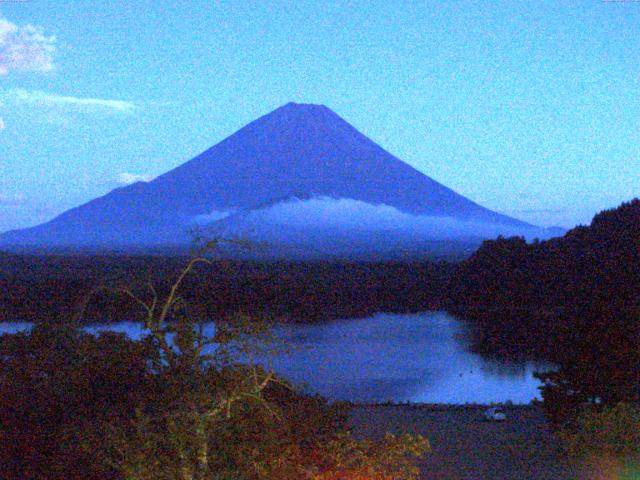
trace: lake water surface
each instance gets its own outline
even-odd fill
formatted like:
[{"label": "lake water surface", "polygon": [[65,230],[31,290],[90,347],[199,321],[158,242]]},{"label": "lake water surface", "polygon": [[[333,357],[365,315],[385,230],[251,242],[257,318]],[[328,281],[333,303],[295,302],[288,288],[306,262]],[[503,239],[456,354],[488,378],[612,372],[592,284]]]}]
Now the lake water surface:
[{"label": "lake water surface", "polygon": [[[511,400],[515,403],[526,403],[539,396],[539,383],[533,376],[534,371],[543,370],[549,366],[525,362],[493,361],[469,352],[464,324],[445,312],[435,311],[416,314],[377,314],[368,318],[340,320],[319,324],[279,325],[275,333],[291,347],[291,351],[274,358],[272,364],[276,371],[297,385],[306,382],[306,389],[333,399],[363,402],[376,402],[389,400],[397,402],[460,403],[487,403]],[[115,324],[90,326],[87,330],[94,332],[107,329],[124,332],[136,339],[145,333],[140,324],[132,322],[123,322]],[[0,323],[0,334],[29,328],[30,324],[20,323]]]}]

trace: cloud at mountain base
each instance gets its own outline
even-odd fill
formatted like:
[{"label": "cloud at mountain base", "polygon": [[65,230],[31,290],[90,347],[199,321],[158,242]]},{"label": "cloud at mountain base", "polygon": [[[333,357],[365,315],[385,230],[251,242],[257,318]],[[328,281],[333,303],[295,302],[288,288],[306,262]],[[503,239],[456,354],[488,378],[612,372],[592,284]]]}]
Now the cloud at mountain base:
[{"label": "cloud at mountain base", "polygon": [[[218,223],[213,215],[210,220],[230,231],[249,232],[258,237],[275,235],[288,229],[299,231],[306,230],[317,232],[322,231],[338,233],[343,232],[387,232],[391,235],[401,235],[413,238],[444,239],[473,238],[493,238],[499,235],[524,235],[532,238],[541,234],[541,230],[536,228],[524,230],[516,227],[449,217],[412,214],[384,204],[375,205],[363,201],[343,198],[337,199],[324,196],[301,200],[294,198],[269,206],[230,216]],[[207,216],[199,216],[199,223],[203,223]]]},{"label": "cloud at mountain base", "polygon": [[198,215],[194,217],[193,222],[198,225],[203,225],[211,223],[229,217],[232,213],[228,211],[221,211],[213,210],[207,214]]}]

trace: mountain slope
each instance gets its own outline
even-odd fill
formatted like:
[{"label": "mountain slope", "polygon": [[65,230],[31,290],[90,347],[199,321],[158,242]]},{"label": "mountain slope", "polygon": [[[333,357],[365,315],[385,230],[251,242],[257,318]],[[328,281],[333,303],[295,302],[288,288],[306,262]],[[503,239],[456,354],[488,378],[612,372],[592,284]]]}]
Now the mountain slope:
[{"label": "mountain slope", "polygon": [[147,183],[141,182],[122,188],[66,212],[49,222],[32,228],[8,232],[0,236],[0,245],[97,246],[157,245],[182,244],[189,241],[185,231],[199,219],[216,212],[249,211],[279,199],[325,197],[337,199],[351,199],[373,205],[385,205],[410,214],[452,218],[467,221],[482,222],[514,228],[530,228],[527,224],[484,208],[431,179],[395,157],[370,140],[325,106],[290,103],[256,120],[193,159]]}]

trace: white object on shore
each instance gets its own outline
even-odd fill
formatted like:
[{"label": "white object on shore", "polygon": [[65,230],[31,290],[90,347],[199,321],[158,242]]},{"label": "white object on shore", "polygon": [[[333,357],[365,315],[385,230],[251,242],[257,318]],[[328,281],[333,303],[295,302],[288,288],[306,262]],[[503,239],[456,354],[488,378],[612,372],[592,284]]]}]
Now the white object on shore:
[{"label": "white object on shore", "polygon": [[502,408],[496,407],[492,407],[488,409],[483,413],[483,418],[488,421],[505,421],[507,417],[505,412]]}]

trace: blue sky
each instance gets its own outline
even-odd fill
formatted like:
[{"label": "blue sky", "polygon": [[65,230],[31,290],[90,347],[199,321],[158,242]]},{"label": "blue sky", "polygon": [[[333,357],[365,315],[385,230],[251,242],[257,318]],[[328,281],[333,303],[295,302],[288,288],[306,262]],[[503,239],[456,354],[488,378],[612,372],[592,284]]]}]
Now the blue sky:
[{"label": "blue sky", "polygon": [[197,1],[189,2],[96,0],[88,1],[0,1],[0,231],[35,224],[137,178],[151,178],[181,164],[249,122],[289,101],[325,104],[392,153],[437,180],[486,207],[541,225],[571,226],[588,222],[595,212],[640,195],[640,1],[587,1],[331,2]]}]

